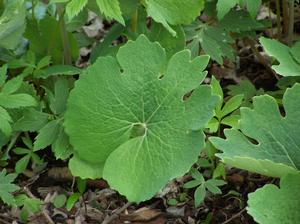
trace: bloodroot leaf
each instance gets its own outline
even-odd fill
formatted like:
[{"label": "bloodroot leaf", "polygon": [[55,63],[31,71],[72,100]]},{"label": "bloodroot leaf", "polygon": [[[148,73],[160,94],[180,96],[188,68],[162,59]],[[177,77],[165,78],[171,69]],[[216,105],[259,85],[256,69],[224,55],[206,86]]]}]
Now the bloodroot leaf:
[{"label": "bloodroot leaf", "polygon": [[298,223],[300,219],[300,212],[299,214],[300,206],[300,174],[289,174],[281,179],[280,184],[280,188],[272,184],[268,184],[253,193],[249,194],[249,197],[247,210],[249,214],[253,216],[254,220],[258,223],[263,224],[291,224]]},{"label": "bloodroot leaf", "polygon": [[285,116],[281,115],[276,101],[273,97],[266,95],[254,97],[253,100],[254,109],[246,108],[241,108],[241,116],[240,125],[242,133],[240,131],[232,129],[225,131],[226,140],[216,137],[211,137],[210,140],[217,148],[223,151],[219,156],[224,162],[232,166],[269,176],[276,177],[281,177],[289,173],[295,173],[300,171],[300,140],[299,133],[300,119],[299,121],[300,112],[299,108],[300,104],[300,84],[296,84],[291,88],[287,89],[283,98],[283,104],[285,112]]},{"label": "bloodroot leaf", "polygon": [[[164,49],[157,43],[150,42],[143,34],[136,41],[130,41],[121,48],[116,57],[104,57],[100,58],[82,74],[73,91],[71,92],[65,117],[65,127],[75,151],[75,156],[71,161],[70,169],[74,174],[83,178],[94,178],[103,176],[112,187],[127,197],[129,201],[138,202],[149,199],[170,180],[186,173],[197,158],[201,149],[204,145],[204,137],[202,129],[211,118],[218,97],[212,96],[210,86],[199,86],[206,74],[204,70],[208,62],[208,56],[198,57],[191,61],[189,50],[185,50],[175,54],[168,62]],[[193,92],[187,99],[183,96],[193,90]],[[93,172],[85,172],[88,165]]]}]

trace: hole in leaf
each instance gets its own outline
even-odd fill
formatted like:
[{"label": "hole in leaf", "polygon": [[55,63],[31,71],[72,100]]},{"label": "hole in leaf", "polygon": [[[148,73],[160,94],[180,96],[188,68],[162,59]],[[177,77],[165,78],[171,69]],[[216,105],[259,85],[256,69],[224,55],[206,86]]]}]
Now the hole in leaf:
[{"label": "hole in leaf", "polygon": [[142,123],[137,123],[139,124],[134,124],[131,130],[130,138],[134,138],[136,137],[143,136],[145,134],[146,130],[147,129],[146,124]]}]

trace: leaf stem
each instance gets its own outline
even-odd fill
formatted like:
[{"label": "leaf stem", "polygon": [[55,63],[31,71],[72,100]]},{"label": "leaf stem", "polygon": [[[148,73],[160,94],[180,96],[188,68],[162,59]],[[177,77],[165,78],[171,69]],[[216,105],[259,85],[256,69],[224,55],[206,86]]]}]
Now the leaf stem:
[{"label": "leaf stem", "polygon": [[73,64],[72,63],[71,49],[69,40],[68,35],[66,29],[65,21],[64,19],[65,11],[62,5],[58,5],[58,9],[57,7],[59,18],[59,22],[61,37],[63,46],[64,60],[64,64],[69,65]]},{"label": "leaf stem", "polygon": [[17,132],[11,139],[10,143],[9,144],[6,149],[6,151],[5,151],[3,156],[5,156],[3,157],[7,159],[9,158],[8,155],[9,157],[9,152],[14,146],[21,133],[19,132]]},{"label": "leaf stem", "polygon": [[34,21],[35,17],[35,10],[36,4],[36,0],[32,0],[31,3],[32,5],[31,9],[32,7],[32,18]]},{"label": "leaf stem", "polygon": [[137,30],[138,13],[138,9],[136,9],[133,14],[131,18],[131,29],[133,33],[134,31],[134,34]]}]

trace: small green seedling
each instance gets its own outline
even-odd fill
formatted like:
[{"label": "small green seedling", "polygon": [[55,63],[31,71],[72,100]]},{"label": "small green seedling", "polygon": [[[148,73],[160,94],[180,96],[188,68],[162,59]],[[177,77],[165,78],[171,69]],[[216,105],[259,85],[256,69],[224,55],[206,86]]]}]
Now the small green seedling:
[{"label": "small green seedling", "polygon": [[28,137],[23,137],[22,140],[25,145],[28,148],[18,147],[13,150],[15,154],[24,156],[19,160],[17,162],[15,165],[15,171],[18,173],[23,173],[26,168],[27,168],[30,161],[34,164],[36,165],[40,165],[43,164],[43,160],[37,155],[39,154],[34,153],[33,149],[33,145],[31,139]]},{"label": "small green seedling", "polygon": [[21,73],[25,76],[27,76],[31,75],[35,78],[43,77],[42,76],[44,72],[42,71],[51,64],[51,56],[46,56],[37,61],[35,53],[31,51],[28,51],[25,55],[18,59],[15,59],[9,62],[8,65],[10,69],[24,68],[23,72]]},{"label": "small green seedling", "polygon": [[76,179],[76,183],[78,191],[78,192],[73,193],[67,200],[66,205],[66,209],[69,211],[73,208],[75,204],[80,198],[82,196],[86,189],[86,180],[79,178]]},{"label": "small green seedling", "polygon": [[258,96],[264,94],[264,90],[262,88],[258,89],[248,80],[242,80],[241,82],[236,85],[230,85],[227,87],[228,91],[228,95],[232,97],[242,94],[244,95],[244,98],[242,104],[243,107],[250,107],[252,104],[252,99],[254,96]]},{"label": "small green seedling", "polygon": [[26,222],[28,219],[29,215],[37,213],[40,211],[40,208],[43,202],[40,200],[36,198],[30,198],[26,195],[25,194],[21,194],[15,197],[16,205],[16,206],[21,208],[20,217],[20,218],[22,222]]},{"label": "small green seedling", "polygon": [[208,127],[210,133],[214,133],[220,130],[220,124],[227,125],[236,129],[240,128],[239,127],[239,123],[238,122],[240,118],[240,115],[235,114],[231,114],[235,111],[240,107],[243,101],[244,95],[242,94],[236,95],[232,97],[226,102],[224,100],[224,96],[222,88],[217,80],[213,77],[212,78],[211,82],[212,90],[213,94],[219,96],[219,101],[214,111],[215,115],[210,121],[207,126],[207,129]]},{"label": "small green seedling", "polygon": [[225,181],[218,179],[213,179],[205,180],[203,176],[198,170],[192,168],[191,173],[191,174],[194,179],[184,184],[183,188],[193,188],[197,187],[194,193],[195,206],[198,207],[204,201],[207,191],[211,192],[213,194],[220,194],[222,193],[219,187],[225,185],[226,183]]},{"label": "small green seedling", "polygon": [[57,195],[54,199],[53,204],[56,208],[60,208],[64,206],[66,204],[67,198],[65,194],[61,194]]}]

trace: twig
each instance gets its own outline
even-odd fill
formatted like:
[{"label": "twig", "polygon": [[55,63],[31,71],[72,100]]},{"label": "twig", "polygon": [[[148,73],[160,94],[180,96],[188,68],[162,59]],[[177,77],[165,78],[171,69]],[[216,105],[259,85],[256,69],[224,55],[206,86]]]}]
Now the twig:
[{"label": "twig", "polygon": [[124,206],[118,209],[110,216],[106,218],[105,219],[102,223],[103,224],[108,224],[118,217],[120,214],[121,213],[131,205],[133,203],[127,202]]},{"label": "twig", "polygon": [[7,224],[11,224],[11,223],[1,218],[0,219],[0,223]]},{"label": "twig", "polygon": [[[42,213],[43,215],[46,219],[49,224],[55,224],[55,223],[51,218],[46,210],[44,206],[42,206]],[[27,187],[24,187],[23,189],[26,194],[31,198],[37,199],[36,198]]]},{"label": "twig", "polygon": [[221,224],[227,224],[233,220],[239,217],[240,215],[241,217],[241,215],[246,209],[246,207],[244,208],[240,211],[234,215],[232,216],[230,216],[232,217],[228,219]]}]

